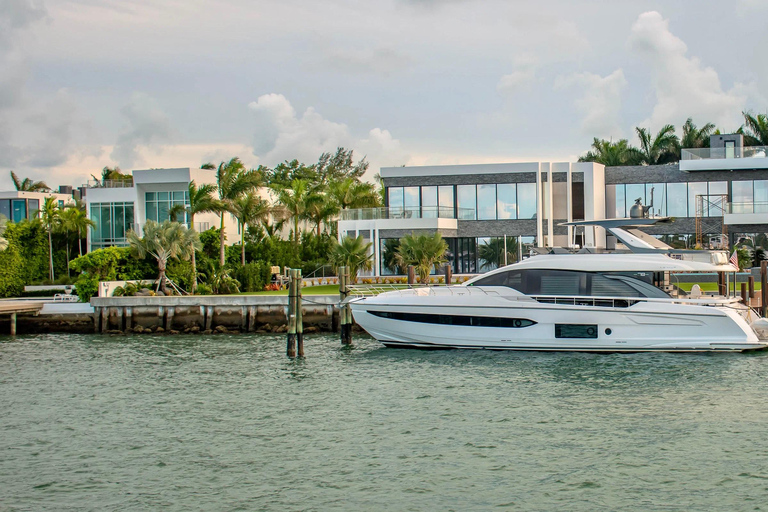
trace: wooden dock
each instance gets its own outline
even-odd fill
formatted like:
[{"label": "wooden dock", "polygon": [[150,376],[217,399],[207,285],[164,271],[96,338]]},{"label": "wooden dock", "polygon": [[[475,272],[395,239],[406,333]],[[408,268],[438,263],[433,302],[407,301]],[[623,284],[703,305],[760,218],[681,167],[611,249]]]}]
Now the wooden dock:
[{"label": "wooden dock", "polygon": [[43,306],[44,302],[21,300],[2,300],[0,303],[0,315],[10,315],[10,335],[15,336],[16,334],[16,321],[18,313],[31,313],[34,315],[38,315]]}]

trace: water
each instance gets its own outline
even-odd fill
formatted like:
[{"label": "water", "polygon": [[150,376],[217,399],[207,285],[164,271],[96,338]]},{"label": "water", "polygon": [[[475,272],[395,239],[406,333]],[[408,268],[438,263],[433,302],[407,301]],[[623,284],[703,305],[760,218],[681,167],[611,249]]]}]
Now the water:
[{"label": "water", "polygon": [[768,504],[767,390],[768,354],[661,354],[605,355],[456,351],[434,352],[387,349],[357,335],[355,349],[341,349],[335,336],[312,335],[308,341],[306,361],[286,360],[283,336],[121,337],[49,335],[0,339],[0,510],[483,510],[766,510]]}]

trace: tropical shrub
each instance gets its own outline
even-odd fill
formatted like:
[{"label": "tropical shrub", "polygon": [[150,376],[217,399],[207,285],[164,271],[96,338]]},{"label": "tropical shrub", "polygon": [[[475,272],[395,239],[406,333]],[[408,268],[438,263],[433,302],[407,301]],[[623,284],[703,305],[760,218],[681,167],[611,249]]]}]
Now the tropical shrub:
[{"label": "tropical shrub", "polygon": [[270,283],[271,279],[270,264],[266,262],[252,262],[237,268],[236,273],[237,279],[241,285],[241,291],[246,292],[253,292],[262,291]]},{"label": "tropical shrub", "polygon": [[20,254],[16,246],[15,242],[10,242],[5,250],[0,251],[0,297],[17,297],[21,295],[24,289],[25,282],[23,273],[24,263]]},{"label": "tropical shrub", "polygon": [[356,283],[358,273],[362,270],[370,270],[373,265],[373,255],[368,253],[373,243],[365,243],[362,235],[355,238],[347,236],[331,250],[329,261],[336,267],[345,266],[349,267],[349,274],[352,283]]},{"label": "tropical shrub", "polygon": [[427,284],[429,279],[429,275],[435,266],[447,261],[446,254],[448,250],[448,245],[439,233],[435,233],[432,236],[411,234],[401,238],[396,258],[399,266],[404,267],[410,265],[414,266],[419,276],[419,281],[423,284]]}]

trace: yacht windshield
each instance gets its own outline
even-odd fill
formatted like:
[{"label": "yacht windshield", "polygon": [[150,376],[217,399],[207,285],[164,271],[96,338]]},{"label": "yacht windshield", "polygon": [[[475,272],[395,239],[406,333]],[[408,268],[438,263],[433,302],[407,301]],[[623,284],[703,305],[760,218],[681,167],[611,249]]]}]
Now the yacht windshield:
[{"label": "yacht windshield", "polygon": [[561,270],[529,269],[525,270],[513,270],[496,273],[480,279],[467,286],[506,286],[517,290],[526,295],[581,296],[670,298],[668,294],[649,283],[637,277],[623,274],[602,273]]}]

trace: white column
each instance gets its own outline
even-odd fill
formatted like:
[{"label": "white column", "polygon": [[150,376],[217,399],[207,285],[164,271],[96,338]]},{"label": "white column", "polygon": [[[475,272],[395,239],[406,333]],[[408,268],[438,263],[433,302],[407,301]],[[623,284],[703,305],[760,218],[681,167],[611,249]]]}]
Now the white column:
[{"label": "white column", "polygon": [[379,230],[376,228],[371,229],[373,245],[374,265],[374,276],[380,276],[380,249]]},{"label": "white column", "polygon": [[547,238],[547,246],[552,247],[554,246],[554,236],[553,191],[553,182],[552,163],[546,163],[547,179],[547,185],[545,189],[546,193],[546,211],[548,231]]},{"label": "white column", "polygon": [[536,221],[537,235],[536,242],[537,246],[542,247],[545,245],[543,237],[543,209],[542,204],[543,196],[541,174],[541,163],[536,168]]},{"label": "white column", "polygon": [[[568,162],[568,167],[566,173],[566,194],[567,222],[573,222],[572,204],[573,206],[572,188],[572,164]],[[573,226],[568,226],[567,228],[568,246],[571,246],[573,243]]]}]

